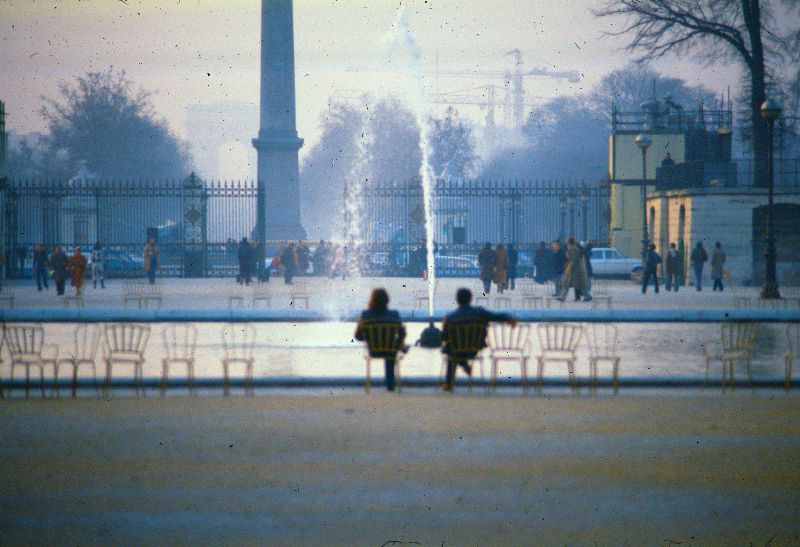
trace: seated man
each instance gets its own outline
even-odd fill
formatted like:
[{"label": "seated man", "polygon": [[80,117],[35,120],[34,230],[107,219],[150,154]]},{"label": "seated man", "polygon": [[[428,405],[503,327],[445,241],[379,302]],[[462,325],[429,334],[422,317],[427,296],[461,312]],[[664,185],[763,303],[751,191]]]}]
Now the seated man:
[{"label": "seated man", "polygon": [[379,288],[373,290],[368,305],[368,309],[362,312],[355,333],[356,340],[364,341],[366,336],[365,330],[368,324],[375,323],[385,324],[390,323],[400,325],[398,333],[399,338],[393,341],[387,341],[389,346],[397,349],[390,351],[381,351],[372,347],[368,348],[371,357],[384,358],[386,385],[388,391],[393,391],[395,386],[395,367],[398,351],[406,351],[404,344],[406,332],[398,312],[388,309],[389,295],[385,289]]},{"label": "seated man", "polygon": [[[471,307],[472,294],[468,289],[462,288],[457,291],[456,298],[458,309],[444,318],[443,325],[442,340],[444,344],[442,351],[449,356],[453,354],[452,341],[449,335],[449,329],[452,325],[460,323],[479,324],[486,326],[491,322],[508,322],[513,325],[517,323],[509,314],[495,313],[491,312],[481,307]],[[446,381],[443,388],[446,392],[452,390],[455,376],[455,367],[460,366],[469,374],[471,374],[471,368],[467,361],[477,356],[477,352],[473,353],[461,353],[448,360]],[[481,348],[486,347],[485,338],[487,334],[484,330]]]}]

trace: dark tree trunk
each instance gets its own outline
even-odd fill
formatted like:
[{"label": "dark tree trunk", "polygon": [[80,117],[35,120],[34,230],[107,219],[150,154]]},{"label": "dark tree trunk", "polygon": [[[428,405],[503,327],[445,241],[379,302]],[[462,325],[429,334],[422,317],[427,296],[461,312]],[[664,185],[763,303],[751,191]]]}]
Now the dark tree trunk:
[{"label": "dark tree trunk", "polygon": [[749,35],[751,56],[748,60],[748,66],[751,82],[751,95],[750,102],[752,129],[752,141],[754,164],[754,186],[766,187],[768,183],[769,167],[768,163],[769,133],[769,127],[766,120],[761,117],[760,108],[766,97],[764,54],[761,32],[761,17],[759,0],[742,0],[742,6],[745,24]]}]

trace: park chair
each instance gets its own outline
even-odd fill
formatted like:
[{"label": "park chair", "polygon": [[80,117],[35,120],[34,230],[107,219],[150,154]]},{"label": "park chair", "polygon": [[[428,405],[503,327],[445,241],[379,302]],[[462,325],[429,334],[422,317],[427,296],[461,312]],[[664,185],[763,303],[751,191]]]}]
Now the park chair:
[{"label": "park chair", "polygon": [[7,288],[0,292],[0,309],[11,309],[15,307],[15,292]]},{"label": "park chair", "polygon": [[508,323],[496,323],[489,326],[487,337],[487,344],[489,351],[489,358],[491,362],[492,389],[496,389],[498,372],[498,363],[502,360],[519,361],[521,376],[524,391],[527,392],[529,387],[528,378],[528,362],[530,358],[530,325],[526,323],[520,323],[513,326]]},{"label": "park chair", "polygon": [[561,309],[565,309],[565,301],[563,301],[558,297],[552,296],[552,294],[548,294],[545,298],[546,304],[547,309],[551,309],[556,308]]},{"label": "park chair", "polygon": [[540,393],[543,380],[544,366],[547,361],[563,362],[567,365],[571,389],[577,392],[577,383],[575,377],[576,351],[582,336],[582,326],[578,324],[564,323],[542,323],[537,326],[537,333],[541,352],[538,356],[537,386],[536,391]]},{"label": "park chair", "polygon": [[244,307],[246,296],[246,290],[245,286],[239,283],[232,286],[228,295],[228,308],[232,309],[235,307],[240,309]]},{"label": "park chair", "polygon": [[78,309],[84,309],[84,300],[83,295],[72,294],[70,295],[63,295],[62,301],[64,309],[69,309],[73,306]]},{"label": "park chair", "polygon": [[135,302],[140,310],[143,306],[142,298],[143,284],[141,281],[133,280],[126,280],[123,285],[123,300],[124,308],[127,309],[129,302]]},{"label": "park chair", "polygon": [[142,284],[140,296],[140,307],[147,309],[154,305],[156,310],[161,308],[163,304],[163,280],[156,280],[154,283],[144,282]]},{"label": "park chair", "polygon": [[786,369],[785,374],[785,384],[784,386],[787,391],[790,388],[791,382],[793,363],[796,360],[800,360],[800,324],[795,323],[787,326],[786,334],[787,336],[787,353],[785,357],[785,365]]},{"label": "park chair", "polygon": [[525,283],[521,286],[522,302],[522,309],[540,309],[544,308],[546,285],[540,285],[527,279]]},{"label": "park chair", "polygon": [[708,381],[711,362],[717,360],[723,364],[721,386],[726,387],[726,379],[729,372],[731,387],[735,387],[734,380],[734,366],[736,362],[742,361],[746,363],[749,384],[752,388],[751,357],[752,347],[758,335],[759,329],[757,323],[726,323],[721,326],[719,340],[708,341],[703,344],[706,363],[705,378],[702,386],[705,387]]},{"label": "park chair", "polygon": [[263,302],[266,304],[267,308],[271,307],[272,303],[270,286],[274,284],[267,282],[255,282],[252,291],[252,303],[253,307],[256,307],[258,303]]},{"label": "park chair", "polygon": [[130,323],[104,324],[106,376],[104,387],[104,392],[108,392],[111,382],[114,365],[133,365],[134,380],[137,396],[142,389],[141,385],[143,377],[144,354],[149,340],[150,330],[149,325]]},{"label": "park chair", "polygon": [[485,306],[490,306],[490,298],[484,290],[483,282],[479,280],[473,284],[474,301],[476,306],[484,305]]},{"label": "park chair", "polygon": [[608,323],[590,323],[585,326],[584,331],[589,351],[590,374],[592,379],[592,386],[596,389],[598,376],[598,362],[607,362],[611,364],[612,368],[612,384],[615,395],[618,390],[618,375],[620,359],[617,353],[617,349],[619,345],[618,331],[615,325]]},{"label": "park chair", "polygon": [[[465,361],[469,364],[474,363],[475,360],[481,358],[481,351],[487,346],[485,345],[488,324],[480,322],[457,322],[448,324],[448,342],[449,354],[443,354],[443,364],[441,372],[446,374],[446,365],[450,362]],[[481,368],[480,372],[482,382],[484,377],[482,358],[480,364]],[[469,374],[469,389],[471,392],[472,386],[472,374]]]},{"label": "park chair", "polygon": [[[58,373],[57,352],[57,346],[49,346],[46,351],[44,341],[44,328],[39,324],[16,324],[4,326],[4,336],[8,346],[10,357],[10,380],[13,386],[14,371],[16,367],[21,366],[25,368],[26,377],[25,382],[25,395],[28,399],[30,386],[30,367],[38,367],[40,372],[40,388],[43,399],[45,395],[44,368],[48,365],[53,366],[55,382],[57,382]],[[55,347],[55,358],[51,353]]]},{"label": "park chair", "polygon": [[414,305],[415,309],[428,309],[429,305],[429,293],[427,289],[420,289],[415,292],[414,301]]},{"label": "park chair", "polygon": [[593,307],[599,307],[599,305],[605,303],[607,309],[612,309],[612,297],[609,292],[609,282],[606,280],[601,280],[593,279],[591,291],[593,302]]},{"label": "park chair", "polygon": [[97,376],[96,357],[101,344],[102,336],[101,326],[97,325],[77,324],[73,332],[73,351],[65,358],[60,359],[58,363],[63,363],[68,365],[72,365],[72,379],[71,390],[72,398],[76,398],[78,368],[83,365],[91,367],[94,384],[96,391],[98,388],[96,380]]},{"label": "park chair", "polygon": [[191,395],[195,395],[194,368],[194,357],[198,335],[196,327],[190,323],[171,323],[166,325],[162,331],[162,336],[165,355],[162,359],[162,379],[160,389],[162,397],[167,388],[169,366],[173,364],[185,365],[187,370],[187,379]]},{"label": "park chair", "polygon": [[375,323],[363,323],[362,330],[365,346],[365,352],[364,356],[366,367],[365,393],[369,393],[371,386],[371,363],[373,359],[383,359],[387,356],[395,356],[395,376],[398,392],[402,391],[402,385],[400,371],[400,363],[405,354],[403,344],[404,340],[401,335],[403,326],[399,323]]},{"label": "park chair", "polygon": [[733,297],[733,305],[734,309],[750,310],[754,308],[753,296],[741,295],[742,294],[736,295],[736,293]]},{"label": "park chair", "polygon": [[511,306],[511,297],[504,295],[499,295],[494,298],[494,309],[509,309]]},{"label": "park chair", "polygon": [[298,303],[302,301],[304,309],[309,309],[310,292],[307,283],[304,281],[299,281],[295,280],[290,287],[290,307],[294,308],[298,308]]},{"label": "park chair", "polygon": [[236,364],[245,365],[245,394],[253,395],[253,376],[254,352],[256,337],[256,330],[253,324],[245,323],[228,323],[223,325],[222,332],[223,347],[224,353],[222,361],[224,376],[224,395],[228,396],[230,391],[229,380],[229,366]]}]

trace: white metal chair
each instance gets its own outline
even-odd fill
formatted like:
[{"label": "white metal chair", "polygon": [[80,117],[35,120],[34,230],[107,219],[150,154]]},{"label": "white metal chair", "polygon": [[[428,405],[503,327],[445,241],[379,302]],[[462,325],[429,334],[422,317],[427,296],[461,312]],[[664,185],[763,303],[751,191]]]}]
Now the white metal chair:
[{"label": "white metal chair", "polygon": [[25,395],[28,399],[30,386],[30,367],[38,367],[40,372],[40,387],[43,399],[45,396],[44,369],[47,365],[53,366],[55,382],[57,382],[58,373],[57,352],[57,346],[50,346],[50,350],[55,347],[56,358],[52,358],[52,350],[49,355],[44,355],[45,348],[44,339],[44,330],[41,324],[14,324],[4,326],[4,337],[8,344],[10,356],[10,379],[13,385],[14,371],[16,367],[21,366],[25,368],[26,377],[25,382]]},{"label": "white metal chair", "polygon": [[92,370],[92,375],[94,382],[95,389],[98,390],[96,360],[102,337],[101,327],[97,325],[78,324],[73,331],[73,351],[65,358],[60,359],[59,363],[72,365],[72,381],[71,394],[74,399],[76,395],[78,370],[80,366],[90,366]]},{"label": "white metal chair", "polygon": [[752,388],[751,357],[751,351],[759,331],[757,323],[726,323],[721,326],[719,340],[708,341],[703,344],[706,363],[705,379],[702,386],[705,387],[708,381],[711,362],[716,360],[722,362],[722,377],[721,386],[725,387],[728,374],[731,387],[735,387],[734,378],[734,366],[736,362],[744,361],[747,367],[748,379]]},{"label": "white metal chair", "polygon": [[228,295],[228,308],[232,309],[235,307],[240,309],[244,308],[246,297],[246,290],[245,286],[238,283],[232,286]]},{"label": "white metal chair", "polygon": [[84,302],[83,295],[73,294],[63,296],[62,301],[63,306],[65,309],[69,309],[73,306],[78,309],[84,309]]},{"label": "white metal chair", "polygon": [[228,396],[230,391],[229,380],[229,367],[234,364],[245,365],[245,393],[249,395],[253,394],[253,373],[256,332],[254,325],[247,323],[228,323],[223,325],[222,332],[224,355],[222,361],[224,376],[224,395]]},{"label": "white metal chair", "polygon": [[253,308],[255,307],[260,303],[265,303],[267,308],[272,307],[272,296],[270,288],[273,283],[257,283],[259,282],[253,284],[252,301]]},{"label": "white metal chair", "polygon": [[118,324],[108,324],[104,325],[106,376],[104,387],[104,392],[108,392],[112,379],[113,365],[133,365],[134,379],[137,396],[142,389],[144,354],[150,337],[150,329],[149,325],[130,323],[120,323]]},{"label": "white metal chair", "polygon": [[290,307],[297,308],[299,303],[302,302],[304,309],[308,309],[310,300],[310,292],[305,281],[299,281],[295,280],[290,288]]},{"label": "white metal chair", "polygon": [[476,281],[474,284],[473,289],[475,305],[478,306],[490,306],[490,300],[489,293],[485,292],[483,282],[481,281]]},{"label": "white metal chair", "polygon": [[3,291],[0,291],[0,309],[9,309],[14,308],[15,302],[15,292],[7,288]]},{"label": "white metal chair", "polygon": [[414,301],[414,307],[417,309],[428,309],[429,303],[429,294],[427,289],[420,289],[415,292]]},{"label": "white metal chair", "polygon": [[598,280],[596,279],[592,281],[592,287],[591,291],[593,302],[593,307],[598,307],[599,305],[604,303],[608,309],[612,309],[612,296],[609,291],[610,288],[608,280]]},{"label": "white metal chair", "polygon": [[157,309],[161,308],[163,304],[163,282],[157,279],[154,283],[144,282],[141,287],[140,299],[141,305],[144,309],[149,309],[152,305]]},{"label": "white metal chair", "polygon": [[173,364],[185,365],[187,370],[187,380],[191,395],[196,394],[194,367],[194,357],[198,335],[196,327],[190,323],[171,323],[166,325],[162,331],[163,344],[165,355],[162,359],[162,379],[160,389],[162,397],[167,388],[169,366]]},{"label": "white metal chair", "polygon": [[560,309],[565,309],[565,302],[558,297],[555,297],[551,295],[548,295],[545,297],[547,309],[553,309],[554,307]]},{"label": "white metal chair", "polygon": [[585,326],[584,331],[589,351],[589,361],[593,387],[596,388],[598,375],[598,362],[607,362],[611,364],[612,368],[612,384],[615,395],[618,390],[618,375],[620,359],[617,353],[617,348],[619,344],[618,331],[615,325],[608,323],[590,323]]},{"label": "white metal chair", "polygon": [[787,391],[790,388],[791,382],[793,363],[796,360],[800,360],[800,324],[795,323],[787,326],[786,334],[787,338],[787,353],[785,357],[785,384],[784,386]]},{"label": "white metal chair", "polygon": [[538,365],[537,376],[537,393],[539,393],[543,382],[544,366],[547,361],[561,362],[567,364],[570,384],[573,391],[577,391],[577,383],[575,377],[576,351],[582,336],[582,326],[578,324],[564,323],[542,323],[537,326],[537,333],[541,352],[537,358]]},{"label": "white metal chair", "polygon": [[366,367],[365,392],[369,394],[371,386],[371,363],[373,359],[385,359],[387,355],[395,355],[395,377],[398,393],[402,391],[402,384],[400,370],[400,363],[404,356],[403,347],[403,341],[401,334],[403,326],[399,323],[376,323],[364,323],[362,330],[365,346],[365,352],[364,356]]},{"label": "white metal chair", "polygon": [[123,285],[123,300],[124,308],[127,309],[130,302],[134,302],[140,310],[143,306],[142,295],[143,288],[143,284],[141,281],[131,280],[126,280]]},{"label": "white metal chair", "polygon": [[520,372],[524,391],[527,392],[529,387],[528,378],[528,362],[530,358],[530,325],[526,323],[519,323],[514,326],[507,323],[494,323],[489,326],[487,337],[487,343],[491,365],[492,388],[496,390],[498,371],[498,365],[501,360],[518,361],[520,365]]},{"label": "white metal chair", "polygon": [[546,285],[539,285],[533,282],[528,281],[521,287],[522,301],[522,309],[540,309],[544,308]]},{"label": "white metal chair", "polygon": [[502,295],[494,297],[494,309],[509,309],[511,306],[511,298],[505,295]]}]

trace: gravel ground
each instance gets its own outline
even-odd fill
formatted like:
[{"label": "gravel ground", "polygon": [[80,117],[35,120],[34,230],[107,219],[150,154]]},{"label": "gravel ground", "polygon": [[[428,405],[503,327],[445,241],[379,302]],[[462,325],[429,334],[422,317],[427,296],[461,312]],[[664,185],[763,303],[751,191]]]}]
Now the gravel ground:
[{"label": "gravel ground", "polygon": [[126,398],[0,402],[0,543],[133,544],[168,543],[399,545],[617,544],[692,545],[727,544],[800,544],[800,406],[796,395],[748,391],[693,393],[664,390],[618,397],[530,396],[434,395],[429,392],[397,396],[378,391],[369,396],[353,392],[221,398]]}]

